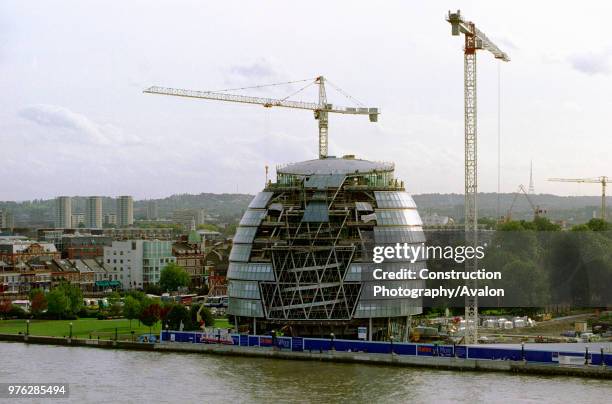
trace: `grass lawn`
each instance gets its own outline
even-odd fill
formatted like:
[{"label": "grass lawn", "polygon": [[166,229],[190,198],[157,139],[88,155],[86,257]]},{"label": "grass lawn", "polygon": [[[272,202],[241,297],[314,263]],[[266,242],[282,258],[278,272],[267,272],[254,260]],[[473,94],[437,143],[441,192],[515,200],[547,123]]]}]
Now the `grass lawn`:
[{"label": "grass lawn", "polygon": [[[75,320],[30,320],[30,324],[29,329],[30,335],[45,336],[54,336],[59,337],[68,336],[70,331],[70,323],[73,323],[72,332],[73,337],[88,338],[91,334],[93,338],[110,339],[114,339],[116,329],[120,339],[130,340],[132,330],[135,336],[148,333],[150,328],[140,324],[138,320],[132,320],[132,328],[128,319],[101,320],[93,318],[84,318]],[[0,333],[11,334],[26,333],[26,320],[19,320],[0,320]],[[226,318],[221,318],[215,320],[215,327],[224,328],[229,328],[230,326]],[[155,326],[150,329],[152,333],[158,334],[160,330],[160,321]]]}]

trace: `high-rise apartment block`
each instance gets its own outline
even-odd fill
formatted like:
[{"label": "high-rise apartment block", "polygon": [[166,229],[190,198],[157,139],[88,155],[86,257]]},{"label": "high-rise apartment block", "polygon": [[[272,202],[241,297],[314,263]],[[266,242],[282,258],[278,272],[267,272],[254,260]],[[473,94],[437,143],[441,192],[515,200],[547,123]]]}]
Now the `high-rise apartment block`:
[{"label": "high-rise apartment block", "polygon": [[55,220],[55,228],[72,228],[72,210],[71,197],[65,196],[61,196],[56,198]]},{"label": "high-rise apartment block", "polygon": [[117,199],[117,225],[120,227],[125,227],[133,225],[134,221],[133,214],[133,200],[132,196],[119,196]]},{"label": "high-rise apartment block", "polygon": [[90,228],[102,228],[102,197],[98,196],[91,196],[87,198],[86,202],[85,223],[85,227]]}]

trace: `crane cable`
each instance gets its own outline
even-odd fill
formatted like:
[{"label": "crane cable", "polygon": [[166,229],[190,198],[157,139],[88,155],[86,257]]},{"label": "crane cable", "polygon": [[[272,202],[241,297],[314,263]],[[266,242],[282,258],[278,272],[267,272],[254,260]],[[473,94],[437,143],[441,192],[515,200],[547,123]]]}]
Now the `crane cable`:
[{"label": "crane cable", "polygon": [[[284,85],[300,83],[309,82],[309,83],[292,93],[281,99],[281,101],[285,101],[290,98],[303,91],[316,83],[317,78],[310,78],[308,79],[296,80],[284,82],[265,84],[243,87],[205,91],[212,93],[219,93],[233,91],[245,90],[279,86]],[[346,98],[352,101],[357,105],[361,107],[365,107],[365,104],[360,101],[343,90],[332,82],[327,79],[324,81]]]},{"label": "crane cable", "polygon": [[251,89],[255,89],[267,87],[271,87],[283,85],[299,83],[309,81],[315,82],[313,81],[317,79],[303,79],[301,80],[297,80],[285,82],[274,83],[258,85],[245,87],[236,88],[224,89],[220,90],[208,91],[209,92],[222,92],[233,91]]}]

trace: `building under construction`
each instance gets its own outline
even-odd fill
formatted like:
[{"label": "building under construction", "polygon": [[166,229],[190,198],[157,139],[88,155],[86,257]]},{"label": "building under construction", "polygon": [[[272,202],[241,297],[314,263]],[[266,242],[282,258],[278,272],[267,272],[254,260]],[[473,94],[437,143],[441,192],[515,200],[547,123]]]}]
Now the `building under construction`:
[{"label": "building under construction", "polygon": [[422,313],[420,300],[401,298],[373,298],[373,284],[409,288],[420,287],[420,280],[385,281],[373,279],[372,272],[376,267],[386,271],[398,271],[402,268],[425,268],[425,260],[412,263],[395,260],[378,264],[372,262],[372,246],[402,243],[420,243],[425,240],[419,215],[412,197],[406,192],[403,182],[394,178],[394,164],[356,159],[352,155],[339,158],[329,157],[277,167],[276,182],[269,181],[264,190],[253,199],[241,220],[234,239],[228,272],[229,314],[234,315],[242,328],[248,328],[251,334],[283,329],[286,334],[329,337],[332,333],[337,337],[357,338],[359,329],[362,338],[381,340],[393,337],[398,341],[407,339],[410,316]]}]

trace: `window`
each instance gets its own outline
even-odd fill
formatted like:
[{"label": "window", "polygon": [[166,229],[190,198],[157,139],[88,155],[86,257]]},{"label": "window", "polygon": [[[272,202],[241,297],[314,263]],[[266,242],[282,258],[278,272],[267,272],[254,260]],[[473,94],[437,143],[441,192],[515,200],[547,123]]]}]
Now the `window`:
[{"label": "window", "polygon": [[327,203],[322,201],[312,201],[307,204],[302,221],[303,222],[329,222],[329,214],[328,210]]},{"label": "window", "polygon": [[238,227],[238,228],[234,237],[233,240],[234,243],[252,243],[255,237],[257,231],[257,227]]},{"label": "window", "polygon": [[375,196],[377,203],[378,208],[416,208],[416,204],[412,198],[408,193],[404,192],[384,192],[375,192]]},{"label": "window", "polygon": [[267,210],[258,210],[248,209],[245,213],[240,222],[240,225],[245,226],[259,226],[262,221],[266,215]]},{"label": "window", "polygon": [[231,261],[237,261],[248,262],[250,255],[252,246],[248,244],[244,245],[240,244],[235,244],[232,248],[229,259]]},{"label": "window", "polygon": [[389,225],[404,225],[421,226],[422,224],[421,220],[416,209],[402,209],[386,210],[376,209],[377,223],[384,226]]},{"label": "window", "polygon": [[274,192],[259,192],[250,203],[248,207],[251,208],[265,208],[268,202],[272,196]]}]

